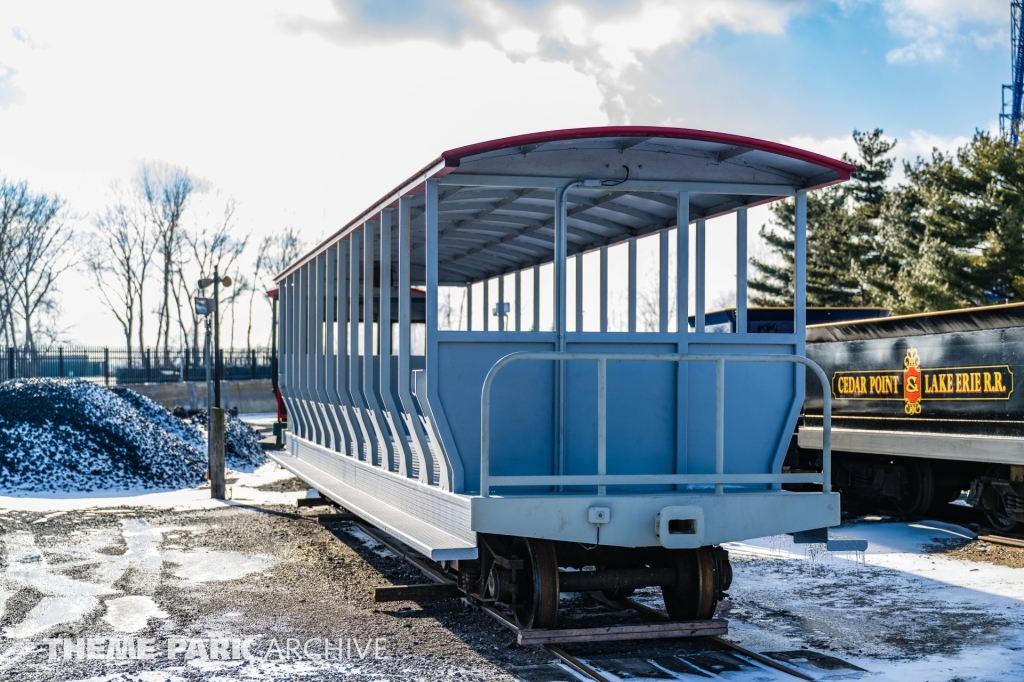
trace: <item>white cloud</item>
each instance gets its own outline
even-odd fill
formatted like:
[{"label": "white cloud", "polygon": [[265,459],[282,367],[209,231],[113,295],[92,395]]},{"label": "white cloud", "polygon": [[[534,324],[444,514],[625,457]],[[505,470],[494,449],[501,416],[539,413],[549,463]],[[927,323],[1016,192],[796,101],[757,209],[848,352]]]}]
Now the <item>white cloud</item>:
[{"label": "white cloud", "polygon": [[1003,0],[886,0],[883,5],[889,29],[896,35],[911,41],[892,50],[886,56],[889,63],[903,63],[920,61],[933,62],[949,57],[951,48],[965,42],[972,42],[978,47],[986,50],[996,46],[1008,44],[1009,14],[1009,4]]},{"label": "white cloud", "polygon": [[344,21],[291,21],[294,29],[318,32],[341,44],[374,40],[389,42],[405,40],[410,36],[458,44],[474,40],[487,41],[516,60],[534,55],[546,61],[567,64],[594,79],[604,96],[607,114],[613,123],[629,123],[633,110],[626,103],[632,90],[631,77],[653,54],[677,46],[685,46],[720,29],[741,33],[782,34],[793,15],[814,9],[812,0],[628,0],[615,4],[592,4],[571,0],[554,0],[522,6],[507,0],[472,1],[428,0],[400,14],[387,14],[378,6],[364,0],[336,0]]},{"label": "white cloud", "polygon": [[[23,93],[21,101],[0,109],[0,174],[28,180],[34,188],[66,195],[75,210],[87,217],[103,207],[111,179],[131,177],[139,161],[154,159],[185,166],[239,200],[239,226],[260,236],[289,224],[299,227],[308,241],[338,229],[364,207],[445,149],[476,141],[537,130],[608,123],[595,79],[566,65],[525,56],[515,59],[493,45],[476,40],[454,45],[410,39],[393,43],[331,44],[318,35],[284,30],[280,18],[294,7],[285,1],[237,4],[208,3],[196,1],[162,4],[125,2],[94,5],[70,2],[58,9],[29,2],[8,4],[0,21],[0,64],[12,68],[11,85]],[[116,324],[100,310],[82,278],[63,279],[65,323],[76,325],[70,335],[86,343],[117,342]],[[14,26],[44,47],[34,48],[13,36]],[[263,340],[270,321],[260,319],[255,337]]]}]

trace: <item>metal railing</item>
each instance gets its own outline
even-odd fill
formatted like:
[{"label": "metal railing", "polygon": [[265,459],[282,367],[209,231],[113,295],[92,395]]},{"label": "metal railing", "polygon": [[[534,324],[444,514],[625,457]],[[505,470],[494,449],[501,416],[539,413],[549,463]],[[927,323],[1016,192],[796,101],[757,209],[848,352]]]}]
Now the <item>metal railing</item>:
[{"label": "metal railing", "polygon": [[[492,486],[541,486],[596,485],[600,496],[606,494],[606,485],[642,485],[663,484],[686,485],[716,485],[715,494],[724,494],[724,484],[821,483],[823,493],[831,493],[831,398],[828,378],[817,364],[805,357],[792,355],[709,355],[547,352],[514,352],[498,360],[486,374],[481,393],[481,455],[480,488],[481,496],[488,497]],[[713,362],[716,366],[715,403],[715,474],[667,474],[607,475],[607,361]],[[598,436],[597,475],[546,475],[490,476],[490,405],[492,384],[499,371],[513,362],[526,360],[567,361],[596,361],[598,366],[597,417]],[[823,387],[823,456],[821,473],[773,474],[724,474],[724,418],[725,362],[802,364],[807,367],[817,376]]]},{"label": "metal railing", "polygon": [[[124,385],[159,382],[205,381],[206,371],[202,348],[187,348],[156,351],[152,349],[129,349],[122,347],[88,347],[69,345],[47,347],[0,347],[0,381],[23,378],[81,378],[110,385]],[[270,379],[274,370],[272,350],[266,349],[222,349],[223,380]]]}]

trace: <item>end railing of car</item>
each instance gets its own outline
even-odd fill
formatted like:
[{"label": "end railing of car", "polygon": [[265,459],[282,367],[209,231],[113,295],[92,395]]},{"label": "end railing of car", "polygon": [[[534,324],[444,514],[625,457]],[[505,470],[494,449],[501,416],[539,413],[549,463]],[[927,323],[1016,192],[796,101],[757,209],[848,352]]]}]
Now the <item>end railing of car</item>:
[{"label": "end railing of car", "polygon": [[[546,351],[511,353],[498,360],[486,374],[481,393],[481,453],[480,494],[488,498],[493,487],[534,486],[597,486],[598,495],[606,494],[608,485],[715,485],[715,494],[724,494],[724,485],[733,485],[821,483],[823,493],[831,493],[831,393],[828,378],[817,364],[805,357],[794,355],[723,355],[587,353]],[[715,474],[607,474],[607,366],[609,360],[618,361],[714,363],[716,368],[715,395]],[[492,386],[499,372],[512,363],[520,361],[594,361],[597,365],[597,473],[590,475],[542,475],[490,476],[490,407]],[[823,426],[822,471],[818,473],[754,473],[726,474],[724,453],[725,433],[725,366],[726,362],[759,363],[786,363],[804,365],[816,375],[823,388]]]}]

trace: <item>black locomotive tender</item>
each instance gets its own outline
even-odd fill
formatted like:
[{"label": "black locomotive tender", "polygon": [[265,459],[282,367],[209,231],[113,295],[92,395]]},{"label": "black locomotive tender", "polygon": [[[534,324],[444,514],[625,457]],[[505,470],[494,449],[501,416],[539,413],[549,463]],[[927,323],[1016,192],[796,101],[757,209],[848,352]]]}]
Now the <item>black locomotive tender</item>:
[{"label": "black locomotive tender", "polygon": [[[1015,381],[1024,374],[1024,303],[891,317],[886,309],[808,308],[806,356],[820,365],[831,379],[832,405],[833,488],[841,492],[845,510],[894,512],[907,517],[933,514],[968,490],[967,503],[985,512],[992,526],[1007,533],[1024,523],[1024,395],[1015,390]],[[821,469],[821,384],[808,376],[802,419],[784,465],[791,471]],[[753,308],[748,311],[748,330],[762,332],[792,330],[792,308]],[[735,331],[734,310],[707,314],[707,330]]]}]

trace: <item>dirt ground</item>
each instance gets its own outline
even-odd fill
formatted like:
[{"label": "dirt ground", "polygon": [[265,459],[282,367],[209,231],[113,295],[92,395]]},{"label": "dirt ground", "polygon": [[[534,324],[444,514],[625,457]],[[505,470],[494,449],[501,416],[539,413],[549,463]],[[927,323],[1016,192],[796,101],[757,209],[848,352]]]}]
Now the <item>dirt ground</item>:
[{"label": "dirt ground", "polygon": [[[510,667],[546,662],[549,657],[514,645],[513,636],[485,616],[462,608],[455,599],[421,605],[406,603],[373,604],[371,594],[373,586],[424,582],[421,576],[348,523],[325,527],[315,523],[315,509],[298,513],[294,507],[235,507],[181,512],[134,509],[53,515],[12,511],[0,517],[8,567],[13,562],[32,565],[34,576],[20,580],[9,571],[1,583],[8,596],[0,625],[6,636],[0,660],[0,678],[16,680],[73,680],[159,671],[175,680],[208,679],[211,673],[255,679],[291,679],[295,673],[313,673],[321,680],[410,679],[514,680],[503,671]],[[157,651],[166,651],[169,638],[251,638],[252,660],[228,661],[158,657],[152,660],[65,660],[51,661],[45,638],[155,638]],[[323,637],[342,642],[342,654],[327,662],[287,654],[287,638],[301,641],[313,656],[321,651]],[[139,600],[128,605],[151,614],[142,627],[110,616],[112,602],[127,597]],[[81,616],[46,627],[48,623],[77,610]]]},{"label": "dirt ground", "polygon": [[[142,682],[314,680],[524,680],[544,682],[575,680],[543,650],[516,646],[512,633],[456,600],[375,604],[371,599],[373,586],[426,582],[421,575],[351,523],[318,524],[315,516],[329,507],[296,508],[305,486],[271,464],[255,473],[232,475],[230,504],[210,502],[208,490],[196,489],[97,501],[86,499],[0,499],[0,680],[58,680],[62,682]],[[870,538],[869,555],[857,558],[807,552],[783,537],[730,546],[737,579],[717,614],[730,620],[729,638],[755,651],[831,655],[871,672],[824,671],[804,665],[817,679],[938,680],[993,680],[1024,673],[1024,573],[997,558],[1021,553],[919,524],[856,524],[844,530]],[[577,646],[573,652],[615,674],[608,679],[667,679],[639,673],[666,656],[702,657],[702,639]],[[633,612],[614,614],[581,595],[566,595],[562,605],[581,626],[637,617]],[[723,676],[747,682],[793,678],[750,666]],[[647,589],[635,598],[661,609],[658,589]]]},{"label": "dirt ground", "polygon": [[1024,548],[1021,548],[978,540],[949,540],[939,543],[929,549],[932,553],[942,554],[950,558],[987,563],[1014,568],[1024,568]]}]

